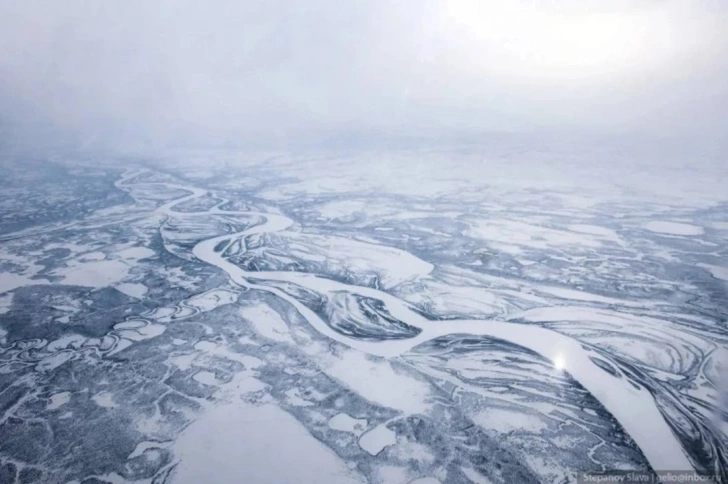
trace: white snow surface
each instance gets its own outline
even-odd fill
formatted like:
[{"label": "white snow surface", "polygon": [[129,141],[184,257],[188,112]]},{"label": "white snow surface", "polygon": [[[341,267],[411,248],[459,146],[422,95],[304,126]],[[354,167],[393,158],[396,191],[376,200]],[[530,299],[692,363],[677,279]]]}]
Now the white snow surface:
[{"label": "white snow surface", "polygon": [[646,229],[652,232],[663,234],[682,236],[692,236],[704,234],[704,229],[698,226],[686,223],[670,221],[662,221],[657,220],[648,222],[645,226]]},{"label": "white snow surface", "polygon": [[368,453],[374,456],[378,455],[385,447],[397,444],[396,433],[385,426],[385,424],[380,424],[362,435],[359,439],[359,446]]},{"label": "white snow surface", "polygon": [[240,401],[235,401],[211,409],[186,429],[172,447],[181,461],[174,473],[174,484],[197,484],[201,482],[214,482],[220,484],[254,483],[259,484],[348,484],[361,483],[338,456],[311,435],[297,420],[275,405],[254,406]]}]

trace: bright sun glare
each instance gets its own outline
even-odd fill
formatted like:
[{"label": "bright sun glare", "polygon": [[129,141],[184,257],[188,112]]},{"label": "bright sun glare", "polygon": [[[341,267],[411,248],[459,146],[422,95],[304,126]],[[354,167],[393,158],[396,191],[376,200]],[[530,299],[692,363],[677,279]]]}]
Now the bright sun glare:
[{"label": "bright sun glare", "polygon": [[646,54],[646,26],[639,16],[629,14],[546,11],[521,2],[488,2],[477,0],[449,0],[443,3],[445,19],[457,33],[469,39],[475,49],[479,49],[485,62],[494,61],[505,63],[512,74],[558,77],[575,73],[584,74],[623,71],[636,67]]},{"label": "bright sun glare", "polygon": [[553,362],[554,368],[559,371],[563,371],[565,369],[566,363],[565,359],[564,359],[563,355],[559,354],[554,357]]}]

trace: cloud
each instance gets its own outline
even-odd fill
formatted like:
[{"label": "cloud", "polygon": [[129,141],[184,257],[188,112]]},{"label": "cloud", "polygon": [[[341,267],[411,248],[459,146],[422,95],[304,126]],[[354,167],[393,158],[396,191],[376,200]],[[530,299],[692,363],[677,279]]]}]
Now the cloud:
[{"label": "cloud", "polygon": [[584,129],[640,132],[698,137],[720,135],[719,123],[728,105],[728,33],[728,9],[718,0],[606,2],[488,1],[464,0],[341,1],[332,0],[244,2],[179,0],[104,2],[73,0],[62,2],[30,1],[0,3],[0,100],[3,104],[0,132],[5,143],[42,138],[80,146],[122,147],[136,144],[157,146],[276,143],[348,133],[408,136],[544,129]]}]

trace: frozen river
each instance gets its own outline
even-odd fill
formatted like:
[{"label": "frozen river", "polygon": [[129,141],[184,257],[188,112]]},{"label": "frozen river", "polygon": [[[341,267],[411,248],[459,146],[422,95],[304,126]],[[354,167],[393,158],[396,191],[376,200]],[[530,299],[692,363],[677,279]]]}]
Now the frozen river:
[{"label": "frozen river", "polygon": [[47,483],[92,478],[106,482],[426,482],[573,482],[577,471],[640,470],[688,470],[724,472],[726,462],[725,381],[728,334],[725,329],[726,212],[710,200],[680,207],[642,198],[597,197],[556,189],[479,189],[465,180],[418,195],[411,186],[380,188],[332,183],[336,175],[309,180],[260,165],[228,176],[143,167],[80,173],[65,178],[71,200],[75,181],[88,176],[121,198],[101,207],[101,193],[90,196],[86,216],[57,217],[4,231],[0,248],[0,385],[2,482],[26,482],[29,475]]}]

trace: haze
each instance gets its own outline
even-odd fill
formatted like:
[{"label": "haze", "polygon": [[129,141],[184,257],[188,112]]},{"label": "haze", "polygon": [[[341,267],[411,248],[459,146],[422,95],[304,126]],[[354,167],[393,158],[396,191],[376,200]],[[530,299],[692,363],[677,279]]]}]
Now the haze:
[{"label": "haze", "polygon": [[365,137],[472,138],[495,132],[583,132],[673,138],[699,143],[725,142],[725,114],[728,103],[728,6],[719,0],[586,2],[440,0],[412,1],[215,1],[99,2],[4,1],[0,3],[0,90],[2,142],[5,146],[60,146],[124,151],[136,146],[149,148],[268,145],[345,136]]}]

